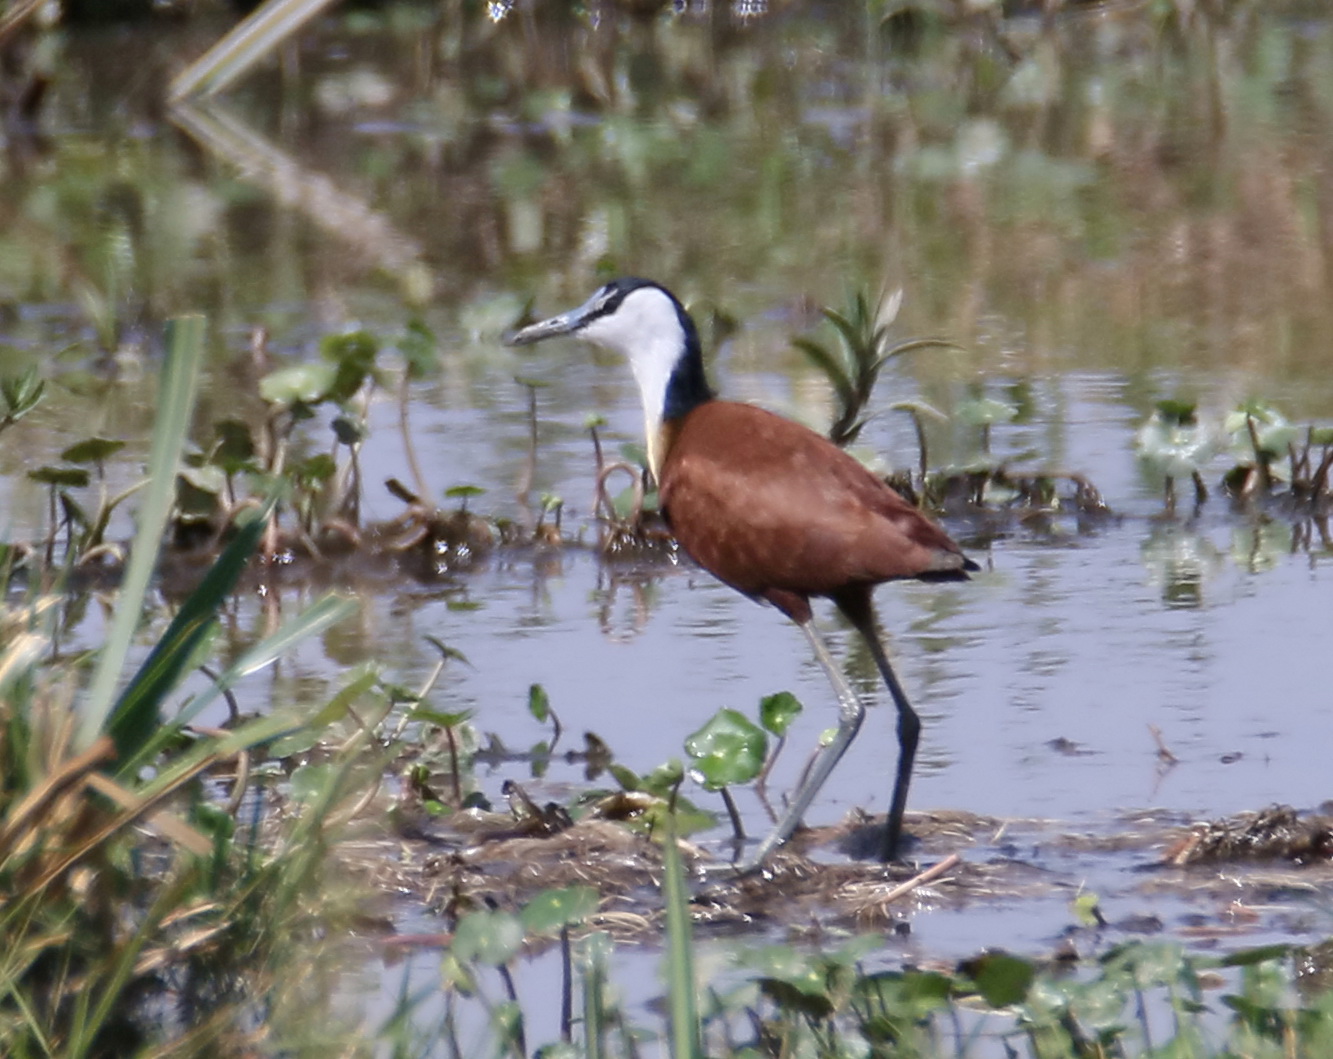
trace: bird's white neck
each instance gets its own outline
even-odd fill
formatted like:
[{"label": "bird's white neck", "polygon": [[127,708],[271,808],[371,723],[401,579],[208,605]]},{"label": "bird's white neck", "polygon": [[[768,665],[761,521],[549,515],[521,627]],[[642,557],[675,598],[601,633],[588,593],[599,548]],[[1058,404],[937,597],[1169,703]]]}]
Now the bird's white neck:
[{"label": "bird's white neck", "polygon": [[630,357],[630,366],[639,389],[643,408],[645,438],[650,468],[656,480],[660,477],[661,464],[666,456],[663,435],[663,423],[668,389],[673,371],[680,358],[680,346],[669,339],[659,338],[640,346]]}]

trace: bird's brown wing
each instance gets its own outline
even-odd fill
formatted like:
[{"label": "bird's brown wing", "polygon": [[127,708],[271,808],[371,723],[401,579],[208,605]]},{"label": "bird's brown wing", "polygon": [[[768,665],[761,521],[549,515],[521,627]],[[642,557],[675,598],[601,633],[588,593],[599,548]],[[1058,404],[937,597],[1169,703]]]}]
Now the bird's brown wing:
[{"label": "bird's brown wing", "polygon": [[969,566],[958,548],[941,529],[836,445],[797,423],[749,405],[714,400],[697,407],[679,423],[663,464],[660,486],[663,509],[680,544],[702,567],[740,590],[758,596],[774,589],[804,595],[827,595],[845,587],[903,578],[960,573]]}]

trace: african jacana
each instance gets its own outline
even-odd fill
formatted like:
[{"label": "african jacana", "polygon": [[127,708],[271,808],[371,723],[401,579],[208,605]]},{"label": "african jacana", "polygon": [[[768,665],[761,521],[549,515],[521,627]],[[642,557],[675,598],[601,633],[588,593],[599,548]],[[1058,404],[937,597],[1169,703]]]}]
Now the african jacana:
[{"label": "african jacana", "polygon": [[841,707],[837,734],[818,754],[784,816],[741,870],[751,870],[787,839],[860,728],[865,708],[840,672],[812,621],[811,597],[829,597],[864,638],[897,706],[900,753],[883,850],[884,860],[895,859],[921,724],[894,672],[878,636],[872,598],[874,585],[895,579],[964,580],[977,567],[941,529],[848,454],[808,428],[757,407],[716,399],[706,380],[696,326],[678,299],[661,285],[641,279],[627,277],[604,285],[583,306],[512,333],[506,340],[515,346],[569,333],[627,357],[641,393],[650,466],[658,485],[661,510],[680,545],[702,568],[749,597],[770,602],[802,628],[833,685]]}]

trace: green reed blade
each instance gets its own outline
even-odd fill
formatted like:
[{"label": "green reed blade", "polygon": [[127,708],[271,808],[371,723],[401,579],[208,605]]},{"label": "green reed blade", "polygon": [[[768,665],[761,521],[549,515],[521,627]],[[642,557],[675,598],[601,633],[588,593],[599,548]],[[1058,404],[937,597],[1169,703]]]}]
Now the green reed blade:
[{"label": "green reed blade", "polygon": [[176,473],[186,440],[204,348],[205,317],[194,314],[167,321],[166,349],[157,401],[158,413],[152,439],[148,471],[150,482],[146,490],[130,559],[108,635],[87,695],[81,706],[76,742],[79,748],[87,748],[104,729],[115,699],[115,690],[141,616],[143,602],[154,569],[175,494]]}]

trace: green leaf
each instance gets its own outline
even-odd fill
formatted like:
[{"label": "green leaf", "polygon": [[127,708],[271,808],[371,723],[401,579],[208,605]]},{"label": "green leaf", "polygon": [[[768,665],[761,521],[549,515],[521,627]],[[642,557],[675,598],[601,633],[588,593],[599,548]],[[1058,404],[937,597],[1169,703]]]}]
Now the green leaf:
[{"label": "green leaf", "polygon": [[923,401],[915,400],[904,400],[894,402],[888,406],[888,410],[905,412],[919,418],[931,418],[939,422],[947,421],[947,416],[931,405]]},{"label": "green leaf", "polygon": [[642,778],[630,768],[612,761],[608,766],[608,771],[625,792],[636,792],[644,789]]},{"label": "green leaf", "polygon": [[856,995],[864,1000],[871,1000],[874,1007],[916,1020],[924,1019],[933,1012],[948,1006],[953,992],[953,981],[949,976],[936,972],[914,971],[886,972],[862,976],[855,984]]},{"label": "green leaf", "polygon": [[821,310],[825,318],[833,323],[838,332],[857,380],[863,387],[868,383],[872,385],[877,368],[874,363],[875,354],[884,337],[885,329],[876,329],[871,322],[864,292],[858,291],[854,297],[851,314],[846,316],[828,307]]},{"label": "green leaf", "polygon": [[32,480],[47,485],[68,488],[78,488],[87,486],[90,481],[90,473],[84,468],[70,468],[46,465],[26,473],[27,477]]},{"label": "green leaf", "polygon": [[530,713],[538,722],[545,723],[550,715],[550,707],[549,696],[542,685],[535,683],[529,687],[528,708]]},{"label": "green leaf", "polygon": [[665,821],[663,887],[666,918],[666,971],[670,1017],[671,1055],[676,1059],[696,1059],[702,1055],[701,1024],[698,1014],[692,944],[691,924],[688,906],[689,898],[676,834],[675,819],[668,814]]},{"label": "green leaf", "polygon": [[725,786],[748,782],[757,776],[767,755],[767,736],[762,729],[736,710],[724,707],[701,728],[686,739],[685,749],[694,760],[694,770],[701,776],[706,787],[715,790]]},{"label": "green leaf", "polygon": [[362,443],[369,435],[369,425],[363,417],[344,414],[334,418],[331,424],[332,429],[338,442],[349,447]]},{"label": "green leaf", "polygon": [[1178,399],[1167,399],[1157,402],[1155,407],[1158,414],[1171,425],[1184,426],[1194,425],[1197,421],[1197,402]]},{"label": "green leaf", "polygon": [[19,375],[0,378],[0,394],[6,406],[2,418],[12,423],[28,413],[36,406],[44,390],[45,381],[39,377],[36,365],[32,365]]},{"label": "green leaf", "polygon": [[448,498],[455,499],[461,498],[466,499],[486,494],[486,489],[477,485],[469,484],[464,484],[451,487],[446,490],[444,495]]},{"label": "green leaf", "polygon": [[453,659],[470,666],[471,664],[466,655],[461,651],[447,645],[439,639],[431,635],[427,635],[422,638],[437,650],[445,660]]},{"label": "green leaf", "polygon": [[599,906],[599,894],[596,888],[589,886],[574,886],[566,888],[546,890],[540,893],[525,905],[520,914],[521,921],[526,932],[533,934],[557,934],[563,927],[580,925],[596,912]]},{"label": "green leaf", "polygon": [[[637,505],[640,499],[636,489],[632,487],[627,487],[613,497],[611,501],[613,510],[616,517],[623,520],[629,518],[635,513]],[[643,499],[643,509],[650,509],[645,495]]]},{"label": "green leaf", "polygon": [[353,397],[373,371],[379,346],[378,339],[368,331],[360,330],[339,335],[326,336],[321,342],[321,354],[325,360],[337,366],[334,379],[327,392],[327,398],[341,404]]},{"label": "green leaf", "polygon": [[1270,961],[1283,959],[1293,952],[1293,946],[1286,943],[1277,943],[1268,945],[1251,948],[1232,953],[1220,959],[1220,966],[1233,967],[1249,966]]},{"label": "green leaf", "polygon": [[259,394],[267,403],[286,407],[317,404],[325,398],[334,385],[338,370],[336,365],[325,362],[315,362],[279,369],[270,373],[259,381]]},{"label": "green leaf", "polygon": [[[157,410],[148,465],[149,482],[136,533],[108,635],[83,703],[76,744],[86,748],[102,730],[115,702],[115,689],[141,616],[143,601],[156,563],[175,493],[176,479],[194,406],[196,385],[204,347],[205,322],[202,316],[185,316],[167,322],[166,350],[157,397]],[[138,722],[148,722],[147,711],[156,709],[157,703],[142,702],[143,714],[121,732],[122,739],[143,734]]]},{"label": "green leaf", "polygon": [[624,461],[641,468],[647,467],[648,461],[646,448],[640,444],[632,442],[628,442],[619,446],[619,453]]},{"label": "green leaf", "polygon": [[309,721],[309,727],[318,730],[323,729],[346,716],[352,705],[363,695],[375,686],[379,678],[378,671],[374,668],[366,668],[335,694]]},{"label": "green leaf", "polygon": [[308,804],[318,801],[327,792],[329,783],[334,779],[335,765],[330,762],[301,765],[293,771],[290,782],[291,797],[295,802]]},{"label": "green leaf", "polygon": [[521,1005],[515,1000],[505,1000],[495,1005],[490,1011],[490,1021],[501,1055],[508,1053],[522,1056],[522,1050],[519,1043],[523,1038],[523,1015]]},{"label": "green leaf", "polygon": [[59,500],[64,520],[74,525],[85,528],[89,527],[89,519],[82,506],[67,493],[62,491],[59,496]]},{"label": "green leaf", "polygon": [[1289,445],[1293,443],[1301,432],[1297,427],[1289,423],[1279,410],[1261,401],[1252,400],[1243,403],[1225,417],[1223,429],[1231,436],[1233,448],[1238,454],[1254,454],[1269,458],[1277,458],[1286,455]]},{"label": "green leaf", "polygon": [[221,502],[221,490],[200,489],[183,476],[178,479],[176,502],[177,516],[182,524],[205,522],[220,514]]},{"label": "green leaf", "polygon": [[408,712],[408,719],[418,721],[447,729],[454,728],[470,720],[474,715],[475,711],[469,710],[447,711],[437,711],[422,707],[417,707]]},{"label": "green leaf", "polygon": [[825,975],[813,956],[792,946],[779,944],[765,946],[745,953],[744,963],[747,968],[756,971],[761,978],[783,982],[802,993],[812,996],[823,996],[827,991]]},{"label": "green leaf", "polygon": [[1030,962],[1002,952],[991,952],[982,955],[968,965],[967,972],[983,999],[993,1008],[1001,1008],[1022,1002],[1026,997],[1035,977],[1035,968]]},{"label": "green leaf", "polygon": [[255,456],[255,448],[252,434],[248,425],[240,420],[228,419],[217,422],[214,426],[215,441],[210,457],[210,462],[216,464],[227,473],[236,473],[247,468]]},{"label": "green leaf", "polygon": [[318,453],[306,459],[293,464],[289,472],[293,481],[299,486],[308,487],[319,485],[333,478],[337,471],[337,463],[329,453]]},{"label": "green leaf", "polygon": [[845,369],[838,361],[835,355],[815,340],[803,338],[793,338],[791,343],[801,351],[821,370],[835,390],[841,403],[846,406],[855,402],[855,389]]},{"label": "green leaf", "polygon": [[162,764],[160,770],[138,788],[137,793],[145,799],[152,799],[160,793],[177,785],[181,777],[197,770],[199,766],[214,757],[222,761],[241,752],[263,745],[302,729],[302,725],[290,710],[280,710],[272,714],[253,719],[230,731],[215,737],[203,738]]},{"label": "green leaf", "polygon": [[1008,422],[1014,419],[1018,411],[1013,405],[989,398],[982,398],[961,403],[956,410],[956,415],[960,421],[976,426],[980,426]]},{"label": "green leaf", "polygon": [[1188,971],[1190,960],[1183,946],[1177,943],[1144,943],[1135,941],[1123,944],[1102,957],[1102,963],[1108,976],[1118,973],[1130,975],[1137,985],[1178,983],[1183,972]]},{"label": "green leaf", "polygon": [[196,467],[182,467],[178,472],[179,479],[191,488],[215,498],[225,489],[225,477],[221,468],[215,465],[210,464]]},{"label": "green leaf", "polygon": [[477,986],[471,969],[451,951],[443,954],[441,958],[441,980],[446,989],[455,990],[465,996],[475,995]]},{"label": "green leaf", "polygon": [[221,607],[229,599],[237,581],[266,527],[268,507],[243,523],[195,590],[190,595],[118,699],[110,715],[108,729],[116,744],[118,759],[123,762],[134,757],[158,730],[162,703],[189,668],[198,663],[196,655],[213,630]]},{"label": "green leaf", "polygon": [[784,735],[803,708],[800,702],[792,693],[784,691],[764,697],[760,703],[760,720],[764,729],[779,737]]},{"label": "green leaf", "polygon": [[[223,671],[212,685],[184,705],[144,746],[135,758],[118,761],[118,775],[132,774],[173,738],[174,734],[243,678],[261,670],[289,652],[304,639],[317,635],[354,612],[358,606],[355,599],[329,594],[261,640]],[[263,522],[262,514],[256,521]],[[210,571],[207,582],[215,571]],[[230,544],[224,556],[232,549]]]},{"label": "green leaf", "polygon": [[204,831],[213,836],[217,842],[224,842],[234,836],[236,825],[235,818],[221,806],[208,802],[200,802],[191,807],[191,820]]},{"label": "green leaf", "polygon": [[380,690],[392,703],[420,702],[421,696],[417,690],[397,682],[385,680],[379,683]]},{"label": "green leaf", "polygon": [[479,963],[491,966],[499,966],[507,963],[518,953],[523,941],[523,927],[519,918],[511,913],[500,911],[480,911],[466,914],[460,919],[454,934],[451,950],[456,959],[464,963]]},{"label": "green leaf", "polygon": [[701,810],[684,799],[677,799],[673,810],[665,799],[654,799],[637,815],[623,821],[629,828],[637,833],[654,836],[662,836],[668,818],[673,820],[677,835],[685,836],[715,828],[718,824],[718,815]]},{"label": "green leaf", "polygon": [[354,331],[327,335],[322,338],[320,344],[320,356],[328,362],[348,365],[363,372],[368,370],[373,364],[379,348],[379,341],[371,332],[361,329]]},{"label": "green leaf", "polygon": [[1081,925],[1089,927],[1095,927],[1102,924],[1099,911],[1099,898],[1097,894],[1085,891],[1079,894],[1072,903],[1073,910],[1076,918]]},{"label": "green leaf", "polygon": [[95,464],[100,463],[123,448],[126,443],[122,441],[98,437],[93,437],[76,443],[63,451],[60,458],[66,462]]},{"label": "green leaf", "polygon": [[642,777],[638,777],[639,787],[626,789],[640,789],[659,797],[666,797],[679,786],[684,777],[683,765],[678,758],[671,758]]},{"label": "green leaf", "polygon": [[439,364],[438,343],[435,334],[424,322],[418,319],[413,319],[406,325],[403,335],[396,341],[396,347],[404,359],[407,370],[407,376],[411,381],[426,377]]},{"label": "green leaf", "polygon": [[[890,361],[909,353],[924,349],[946,349],[962,351],[966,348],[946,339],[933,337],[925,337],[903,341],[894,345],[876,358],[871,367],[871,371],[876,374]],[[877,333],[875,349],[881,344],[883,337],[882,333]]]}]

